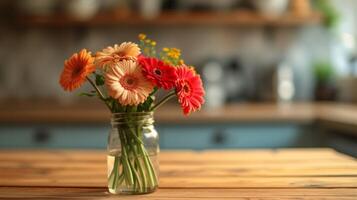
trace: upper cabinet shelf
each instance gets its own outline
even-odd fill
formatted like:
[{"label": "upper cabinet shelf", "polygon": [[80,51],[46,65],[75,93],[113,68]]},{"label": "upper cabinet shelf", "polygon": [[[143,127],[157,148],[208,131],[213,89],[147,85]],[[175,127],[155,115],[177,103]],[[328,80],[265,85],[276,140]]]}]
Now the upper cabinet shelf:
[{"label": "upper cabinet shelf", "polygon": [[[18,25],[22,26],[69,27],[116,26],[181,26],[185,25],[200,26],[204,25],[215,26],[219,25],[230,26],[299,26],[319,24],[323,21],[322,14],[313,9],[309,0],[290,0],[279,2],[264,0],[256,2],[255,9],[249,8],[242,6],[228,8],[224,11],[220,11],[216,9],[207,9],[204,11],[189,11],[193,9],[176,8],[169,10],[158,11],[159,15],[151,18],[145,18],[137,11],[142,9],[135,8],[114,7],[110,9],[113,11],[100,12],[93,17],[84,19],[79,19],[65,13],[67,12],[56,12],[56,14],[45,16],[26,15],[15,18]],[[81,16],[81,14],[76,12],[70,12],[72,15]],[[283,3],[281,9],[277,9],[281,3]],[[79,5],[79,11],[82,9]]]},{"label": "upper cabinet shelf", "polygon": [[298,26],[316,24],[322,23],[322,16],[319,12],[312,11],[308,14],[302,15],[298,15],[293,12],[289,12],[280,16],[271,16],[263,15],[257,12],[245,10],[236,10],[238,11],[222,12],[199,11],[193,12],[184,12],[166,11],[162,13],[157,17],[150,19],[144,18],[138,14],[131,13],[123,14],[119,14],[118,12],[102,14],[99,14],[87,20],[82,20],[64,15],[42,16],[22,16],[17,18],[17,24],[23,26],[30,26],[61,27],[92,26],[121,26],[125,25],[142,26],[150,25],[161,26],[169,26],[192,25],[198,26],[203,25],[215,25],[238,26]]}]

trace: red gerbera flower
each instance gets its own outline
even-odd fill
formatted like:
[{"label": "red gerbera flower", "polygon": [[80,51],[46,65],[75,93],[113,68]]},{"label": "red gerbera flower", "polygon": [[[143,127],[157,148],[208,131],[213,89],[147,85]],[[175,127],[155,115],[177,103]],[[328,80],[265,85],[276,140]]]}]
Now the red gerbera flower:
[{"label": "red gerbera flower", "polygon": [[202,81],[199,75],[195,73],[192,69],[186,66],[182,66],[176,69],[178,78],[175,84],[176,86],[176,95],[177,93],[179,103],[180,103],[184,113],[186,115],[190,114],[193,111],[195,111],[201,108],[201,106],[204,102],[204,98],[203,97],[205,93],[203,86]]},{"label": "red gerbera flower", "polygon": [[156,86],[159,88],[164,88],[162,89],[168,90],[174,87],[176,79],[177,79],[176,69],[174,67],[164,63],[164,62],[155,58],[151,58],[142,56],[139,56],[138,59],[139,63],[142,67],[142,70],[145,77],[149,80]]}]

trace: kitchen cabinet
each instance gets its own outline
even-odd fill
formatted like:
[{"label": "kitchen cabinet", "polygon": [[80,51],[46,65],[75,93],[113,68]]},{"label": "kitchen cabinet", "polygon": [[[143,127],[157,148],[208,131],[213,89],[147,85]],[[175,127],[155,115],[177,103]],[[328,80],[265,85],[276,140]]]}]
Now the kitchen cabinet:
[{"label": "kitchen cabinet", "polygon": [[[315,130],[314,134],[310,134],[313,128],[311,126],[295,124],[270,124],[251,123],[247,124],[201,124],[181,125],[157,124],[156,127],[160,135],[160,144],[162,149],[181,149],[185,148],[192,149],[205,149],[234,148],[267,148],[290,147],[313,146],[320,146],[321,140],[320,135]],[[4,126],[0,126],[0,147],[3,148],[105,148],[109,130],[109,126],[103,124],[93,125],[58,125]],[[304,139],[304,143],[300,142]]]},{"label": "kitchen cabinet", "polygon": [[215,125],[194,125],[181,127],[169,126],[163,126],[160,130],[160,135],[161,147],[165,149],[183,149],[187,148],[194,149],[205,149],[234,148],[268,148],[291,147],[316,146],[321,146],[323,135],[318,133],[313,126],[306,126],[295,124],[267,124],[252,123],[248,124],[237,124]]},{"label": "kitchen cabinet", "polygon": [[88,125],[76,126],[59,126],[61,125],[53,126],[40,126],[33,125],[35,126],[8,126],[0,128],[0,147],[3,148],[102,148],[106,147],[107,135],[109,131],[109,128],[102,126],[92,126]]}]

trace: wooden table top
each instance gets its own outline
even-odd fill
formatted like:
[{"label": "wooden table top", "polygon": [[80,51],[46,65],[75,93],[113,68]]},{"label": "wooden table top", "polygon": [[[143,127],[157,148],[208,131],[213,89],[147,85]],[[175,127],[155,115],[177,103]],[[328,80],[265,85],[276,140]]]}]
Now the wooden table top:
[{"label": "wooden table top", "polygon": [[149,199],[282,199],[340,199],[357,200],[357,162],[352,158],[329,149],[280,149],[278,150],[250,150],[228,151],[165,151],[160,153],[160,186],[159,190],[151,194],[135,196],[120,196],[108,194],[106,186],[106,155],[104,151],[72,150],[53,150],[49,151],[35,150],[0,150],[0,199]]}]

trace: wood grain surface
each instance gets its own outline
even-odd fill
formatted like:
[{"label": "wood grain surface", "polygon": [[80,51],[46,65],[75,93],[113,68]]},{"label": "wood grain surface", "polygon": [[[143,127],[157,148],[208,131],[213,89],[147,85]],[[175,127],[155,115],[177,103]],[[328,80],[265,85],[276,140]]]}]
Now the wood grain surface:
[{"label": "wood grain surface", "polygon": [[160,187],[158,191],[152,194],[136,196],[122,196],[108,194],[106,187],[106,155],[104,151],[78,150],[53,150],[49,151],[31,150],[0,150],[0,199],[352,199],[357,199],[357,163],[355,159],[328,149],[282,149],[280,150],[251,150],[229,151],[165,151],[160,154]]}]

